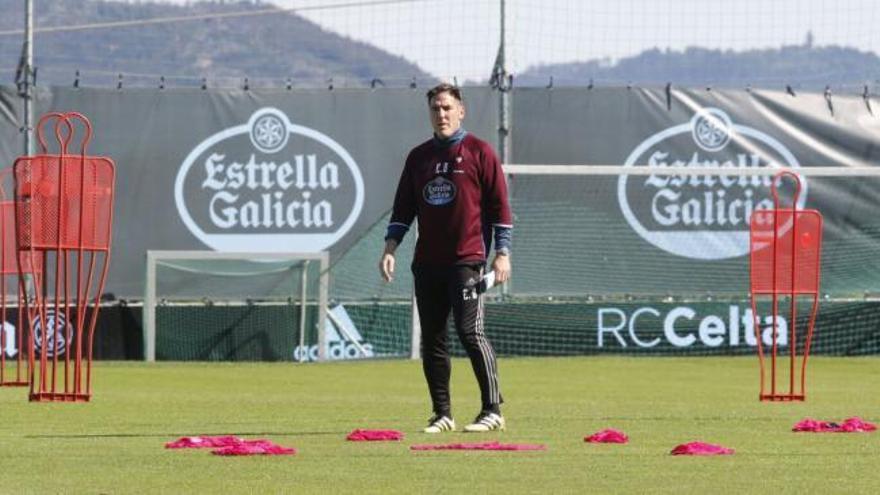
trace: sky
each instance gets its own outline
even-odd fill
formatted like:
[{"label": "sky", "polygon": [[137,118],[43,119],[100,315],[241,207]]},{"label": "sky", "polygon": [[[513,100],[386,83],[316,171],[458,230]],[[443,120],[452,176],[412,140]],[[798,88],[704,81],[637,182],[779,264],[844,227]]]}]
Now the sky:
[{"label": "sky", "polygon": [[[843,45],[877,53],[880,47],[880,1],[870,0],[505,0],[506,54],[509,72],[518,73],[536,65],[600,59],[607,59],[608,63],[652,48],[681,50],[689,46],[741,50],[803,44],[809,30],[816,46]],[[441,78],[484,79],[489,75],[497,53],[501,34],[500,0],[262,0],[282,7],[303,9],[299,14],[334,32],[371,44],[416,63],[424,70]],[[180,4],[190,3],[194,0],[152,0]]]}]

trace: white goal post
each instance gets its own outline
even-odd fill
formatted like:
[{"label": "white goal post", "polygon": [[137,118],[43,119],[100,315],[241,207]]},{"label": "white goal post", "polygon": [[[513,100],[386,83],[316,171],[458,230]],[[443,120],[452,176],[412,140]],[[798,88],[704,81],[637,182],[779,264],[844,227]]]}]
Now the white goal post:
[{"label": "white goal post", "polygon": [[[148,250],[146,258],[146,271],[144,295],[143,320],[144,359],[149,362],[156,361],[156,320],[157,292],[156,276],[157,264],[163,260],[172,261],[198,260],[202,261],[221,260],[266,261],[300,261],[305,263],[316,262],[320,263],[320,270],[318,306],[318,361],[326,360],[326,342],[325,319],[328,313],[329,268],[329,253],[325,251],[314,253],[281,252],[275,253],[240,252],[228,252],[185,250]],[[302,308],[298,325],[299,346],[303,345],[306,332],[306,310],[308,283],[307,270],[302,270],[300,294],[289,294],[295,299],[299,298]]]}]

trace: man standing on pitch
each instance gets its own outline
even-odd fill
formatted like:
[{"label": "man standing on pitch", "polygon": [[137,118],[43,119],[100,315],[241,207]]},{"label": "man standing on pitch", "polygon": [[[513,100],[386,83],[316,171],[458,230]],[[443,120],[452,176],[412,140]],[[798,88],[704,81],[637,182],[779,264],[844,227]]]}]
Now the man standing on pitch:
[{"label": "man standing on pitch", "polygon": [[434,133],[432,138],[416,147],[408,155],[398,186],[379,268],[385,281],[392,281],[395,268],[394,252],[414,219],[418,217],[418,236],[412,268],[421,327],[423,368],[430,392],[434,414],[424,432],[435,433],[454,430],[449,389],[450,367],[446,323],[451,309],[459,338],[469,357],[481,391],[482,409],[472,424],[466,426],[464,431],[477,432],[505,429],[505,421],[500,412],[501,396],[499,389],[495,353],[484,332],[483,299],[479,287],[494,233],[495,255],[492,264],[496,283],[504,283],[510,276],[510,252],[512,221],[505,178],[500,162],[489,144],[468,133],[461,126],[465,113],[460,89],[449,84],[440,84],[427,92],[430,118]]}]

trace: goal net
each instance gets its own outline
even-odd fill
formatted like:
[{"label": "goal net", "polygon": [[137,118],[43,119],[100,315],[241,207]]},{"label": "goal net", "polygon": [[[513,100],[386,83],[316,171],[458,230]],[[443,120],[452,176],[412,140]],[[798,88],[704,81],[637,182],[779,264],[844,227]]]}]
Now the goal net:
[{"label": "goal net", "polygon": [[[757,334],[768,340],[773,334],[768,301],[759,301],[756,319],[749,300],[749,219],[755,210],[774,207],[770,186],[777,167],[700,166],[696,167],[510,165],[506,167],[515,222],[512,280],[486,293],[486,333],[499,354],[548,356],[611,353],[683,355],[753,355]],[[350,359],[419,356],[418,323],[413,307],[411,264],[415,227],[398,250],[395,282],[381,282],[376,264],[387,222],[387,215],[329,264],[327,255],[272,255],[203,253],[149,253],[144,316],[147,355],[160,359],[222,359],[287,360]],[[862,355],[880,351],[880,168],[854,167],[794,167],[803,184],[798,207],[818,210],[824,217],[820,283],[821,297],[811,352],[821,354]],[[779,204],[790,208],[793,190],[783,181],[779,188]],[[455,355],[464,355],[450,321],[449,343]],[[798,311],[792,323],[802,329],[809,312]],[[784,301],[780,301],[781,325],[791,325]]]},{"label": "goal net", "polygon": [[[754,353],[754,318],[749,303],[749,220],[754,210],[773,207],[770,185],[779,169],[772,166],[759,168],[717,163],[699,167],[511,165],[507,167],[515,216],[513,275],[509,286],[493,290],[487,303],[486,331],[500,354],[551,355],[613,353],[750,354]],[[825,218],[820,284],[821,300],[812,351],[821,353],[866,354],[880,350],[880,304],[880,178],[880,168],[854,167],[796,167],[802,186],[798,207],[817,209]],[[779,204],[790,209],[793,187],[784,181],[779,186]],[[771,312],[759,305],[759,324],[765,325],[763,312]]]},{"label": "goal net", "polygon": [[[328,337],[331,333],[336,340],[352,338],[342,311],[328,311],[328,253],[226,253],[207,251],[148,251],[144,304],[144,347],[146,360],[231,360],[300,361],[324,359],[328,357]],[[364,351],[356,342],[355,353]]]}]

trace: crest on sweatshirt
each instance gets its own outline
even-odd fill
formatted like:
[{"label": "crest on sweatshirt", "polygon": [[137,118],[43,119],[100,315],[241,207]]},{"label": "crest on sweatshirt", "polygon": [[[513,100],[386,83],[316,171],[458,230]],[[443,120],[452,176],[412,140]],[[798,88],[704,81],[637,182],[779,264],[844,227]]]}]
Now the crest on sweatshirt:
[{"label": "crest on sweatshirt", "polygon": [[437,176],[426,184],[423,190],[423,196],[426,203],[433,206],[443,206],[449,204],[455,199],[457,191],[455,184],[452,181],[441,176]]}]

